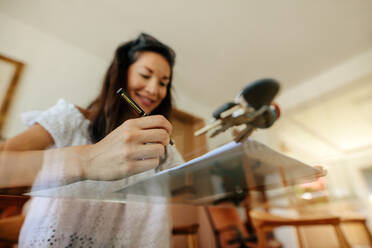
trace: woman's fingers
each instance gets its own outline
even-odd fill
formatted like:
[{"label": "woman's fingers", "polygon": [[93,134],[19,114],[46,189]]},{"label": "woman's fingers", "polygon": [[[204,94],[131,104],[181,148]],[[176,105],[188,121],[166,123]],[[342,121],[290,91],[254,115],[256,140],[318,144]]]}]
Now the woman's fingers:
[{"label": "woman's fingers", "polygon": [[168,134],[171,134],[172,130],[172,126],[170,122],[163,116],[159,115],[155,115],[153,116],[149,116],[133,119],[131,119],[125,122],[126,125],[131,128],[146,129],[162,129],[166,130]]},{"label": "woman's fingers", "polygon": [[136,137],[136,143],[142,144],[153,143],[157,143],[161,144],[165,146],[168,144],[169,144],[170,139],[170,135],[168,134],[166,130],[162,129],[148,129],[146,130],[141,130],[135,133]]},{"label": "woman's fingers", "polygon": [[158,115],[156,116],[150,116],[133,119],[126,121],[119,130],[120,130],[120,135],[123,139],[126,144],[151,143],[160,143],[164,145],[169,144],[170,138],[170,134],[172,130],[172,127],[169,121],[162,116]]}]

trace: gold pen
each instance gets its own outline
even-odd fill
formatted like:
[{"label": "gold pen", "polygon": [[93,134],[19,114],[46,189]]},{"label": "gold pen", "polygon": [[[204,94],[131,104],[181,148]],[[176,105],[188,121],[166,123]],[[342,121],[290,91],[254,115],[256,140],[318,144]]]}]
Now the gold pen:
[{"label": "gold pen", "polygon": [[[116,93],[120,95],[132,108],[140,117],[148,116],[148,114],[132,99],[129,96],[123,89],[124,88],[120,88]],[[170,140],[170,145],[172,145],[174,144],[171,138]]]}]

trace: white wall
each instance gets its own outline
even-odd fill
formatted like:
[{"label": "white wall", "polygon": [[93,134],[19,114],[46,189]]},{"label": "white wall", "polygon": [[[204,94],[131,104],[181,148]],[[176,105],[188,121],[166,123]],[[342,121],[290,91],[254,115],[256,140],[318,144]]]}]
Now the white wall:
[{"label": "white wall", "polygon": [[19,22],[0,13],[0,52],[6,56],[9,56],[25,63],[25,69],[15,93],[14,97],[5,126],[4,136],[7,137],[13,136],[25,128],[19,117],[21,112],[38,109],[42,110],[54,105],[60,97],[78,105],[86,106],[89,102],[97,93],[99,89],[107,63],[101,59],[94,56],[72,45],[44,33],[23,23]]}]

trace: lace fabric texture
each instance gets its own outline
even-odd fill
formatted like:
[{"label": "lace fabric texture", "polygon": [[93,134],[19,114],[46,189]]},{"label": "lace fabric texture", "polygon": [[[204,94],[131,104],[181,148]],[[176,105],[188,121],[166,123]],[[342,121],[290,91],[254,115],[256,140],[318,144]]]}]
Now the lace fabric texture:
[{"label": "lace fabric texture", "polygon": [[[90,200],[62,199],[41,198],[32,198],[29,208],[21,233],[19,241],[19,247],[170,247],[171,224],[168,206],[164,204],[130,203],[113,203]],[[90,144],[91,142],[88,132],[89,123],[75,106],[61,99],[56,105],[45,111],[33,111],[22,114],[22,120],[29,126],[39,122],[52,136],[55,143],[54,147],[61,147]],[[162,169],[170,168],[183,162],[179,152],[172,146],[168,146],[168,156],[166,162],[162,165]],[[127,183],[132,183],[145,176],[149,176],[155,173],[155,169],[127,178]]]}]

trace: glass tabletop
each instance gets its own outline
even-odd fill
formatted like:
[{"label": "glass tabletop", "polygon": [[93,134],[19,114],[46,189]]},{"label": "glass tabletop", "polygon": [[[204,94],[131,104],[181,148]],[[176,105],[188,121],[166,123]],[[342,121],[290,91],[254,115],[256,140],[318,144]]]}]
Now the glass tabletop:
[{"label": "glass tabletop", "polygon": [[90,199],[103,201],[124,202],[136,201],[154,203],[175,203],[199,205],[216,204],[229,201],[237,203],[245,198],[246,194],[251,191],[261,191],[308,182],[316,180],[320,173],[318,169],[277,152],[259,142],[249,139],[241,143],[231,142],[199,157],[170,169],[152,174],[146,173],[137,176],[137,181],[128,183],[126,179],[111,181],[95,181],[87,180],[52,188],[42,189],[34,187],[28,195],[42,197]]}]

